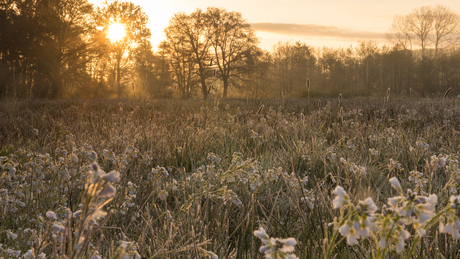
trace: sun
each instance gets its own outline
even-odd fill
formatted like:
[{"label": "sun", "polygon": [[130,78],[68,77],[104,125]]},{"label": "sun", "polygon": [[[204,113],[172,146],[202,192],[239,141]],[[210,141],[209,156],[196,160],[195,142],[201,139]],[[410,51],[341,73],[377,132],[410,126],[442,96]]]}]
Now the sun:
[{"label": "sun", "polygon": [[125,29],[123,25],[119,23],[114,23],[110,25],[109,24],[108,33],[108,38],[110,39],[111,43],[114,43],[124,38],[126,34],[126,33]]}]

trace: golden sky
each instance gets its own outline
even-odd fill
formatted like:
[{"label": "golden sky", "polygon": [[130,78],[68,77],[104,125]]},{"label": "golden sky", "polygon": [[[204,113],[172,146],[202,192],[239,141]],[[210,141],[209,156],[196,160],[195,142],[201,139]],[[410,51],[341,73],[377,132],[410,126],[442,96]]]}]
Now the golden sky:
[{"label": "golden sky", "polygon": [[[404,15],[421,6],[439,4],[447,6],[460,15],[460,0],[388,0],[382,1],[366,0],[249,0],[136,0],[130,1],[141,6],[150,19],[149,23],[152,33],[152,43],[155,47],[163,38],[163,31],[173,14],[179,12],[191,13],[197,8],[205,9],[209,6],[221,7],[229,11],[238,11],[253,26],[260,40],[260,47],[267,49],[271,49],[273,45],[279,41],[300,41],[316,47],[347,47],[351,45],[357,45],[360,40],[373,40],[382,44],[390,44],[385,37],[385,32],[389,29],[395,15]],[[101,4],[103,0],[89,0],[96,4]]]}]

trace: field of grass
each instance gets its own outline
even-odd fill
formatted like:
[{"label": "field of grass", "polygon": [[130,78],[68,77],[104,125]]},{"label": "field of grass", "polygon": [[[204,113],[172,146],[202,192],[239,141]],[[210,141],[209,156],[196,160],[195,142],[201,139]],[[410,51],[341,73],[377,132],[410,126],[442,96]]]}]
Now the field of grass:
[{"label": "field of grass", "polygon": [[[453,229],[442,228],[459,220],[453,198],[459,189],[460,101],[451,99],[393,99],[386,103],[382,99],[359,98],[355,99],[265,100],[193,100],[117,101],[111,100],[1,101],[0,109],[0,258],[53,258],[65,255],[69,258],[232,258],[262,258],[261,245],[268,256],[283,245],[280,239],[272,245],[258,229],[263,228],[271,237],[296,239],[294,254],[300,258],[318,258],[330,256],[337,258],[370,258],[375,257],[388,258],[458,258],[460,248]],[[419,228],[400,215],[394,225],[405,225],[410,237],[402,239],[404,250],[399,252],[398,241],[390,238],[398,229],[390,230],[386,244],[380,248],[382,233],[372,230],[369,238],[361,237],[356,245],[348,245],[343,228],[338,235],[338,227],[358,219],[359,213],[344,220],[356,207],[333,208],[333,199],[341,194],[333,193],[337,186],[342,186],[353,204],[370,197],[378,208],[375,213],[384,217],[404,207],[403,201],[392,209],[388,199],[397,195],[415,197],[437,195],[436,213],[431,214],[423,227],[427,232],[419,238]],[[394,177],[399,178],[404,194],[393,188],[388,180]],[[417,198],[414,204],[422,204],[428,212],[426,200]],[[448,205],[454,209],[436,215]]]}]

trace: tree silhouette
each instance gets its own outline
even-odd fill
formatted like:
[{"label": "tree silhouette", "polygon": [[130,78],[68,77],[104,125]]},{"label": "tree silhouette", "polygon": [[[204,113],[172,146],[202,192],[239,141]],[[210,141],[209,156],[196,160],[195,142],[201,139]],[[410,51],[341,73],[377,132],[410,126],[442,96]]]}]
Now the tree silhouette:
[{"label": "tree silhouette", "polygon": [[[147,43],[150,47],[150,41],[151,32],[147,25],[148,21],[148,16],[143,12],[141,7],[130,2],[124,2],[116,0],[111,2],[105,2],[103,7],[97,8],[96,15],[96,23],[98,28],[100,29],[97,37],[101,48],[105,48],[108,53],[110,59],[116,61],[116,81],[115,79],[117,96],[120,97],[123,89],[120,84],[121,78],[121,71],[122,67],[126,69],[133,68],[131,62],[134,60],[132,54],[135,50],[137,46],[146,45]],[[120,23],[125,27],[126,35],[123,39],[114,43],[110,43],[108,36],[108,32],[109,26],[113,23]]]},{"label": "tree silhouette", "polygon": [[223,98],[227,98],[228,93],[229,81],[232,78],[239,77],[246,64],[242,62],[245,58],[245,56],[256,50],[258,42],[254,31],[246,21],[242,17],[241,13],[235,12],[227,12],[225,9],[213,7],[209,7],[206,12],[206,16],[210,21],[210,35],[213,48],[212,47],[213,56],[212,60],[219,71],[218,75],[223,80]]},{"label": "tree silhouette", "polygon": [[[167,39],[159,45],[160,50],[162,53],[170,63],[172,69],[175,76],[176,85],[174,91],[178,90],[181,98],[185,98],[190,96],[192,89],[199,80],[197,73],[194,72],[195,63],[192,59],[191,49],[185,35],[180,32],[180,26],[170,26],[165,32]],[[207,95],[207,91],[202,94]],[[180,15],[177,13],[178,20]]]},{"label": "tree silhouette", "polygon": [[[206,99],[208,95],[209,91],[205,80],[210,76],[209,70],[210,64],[210,57],[209,52],[212,45],[210,32],[210,22],[208,16],[200,9],[198,9],[189,15],[182,13],[178,13],[173,16],[169,24],[165,29],[166,40],[164,46],[170,46],[169,49],[177,51],[178,52],[172,55],[178,57],[179,52],[184,59],[182,66],[190,65],[188,71],[196,70],[200,82],[203,98]],[[176,65],[176,72],[177,70],[177,63]]]},{"label": "tree silhouette", "polygon": [[[31,93],[32,81],[39,81],[48,82],[48,97],[58,97],[62,92],[64,87],[78,80],[82,74],[81,70],[89,60],[84,58],[84,54],[88,51],[83,38],[89,33],[91,25],[85,22],[92,11],[92,6],[85,0],[51,0],[33,1],[27,0],[25,1],[12,1],[2,4],[2,16],[6,21],[6,26],[1,29],[1,44],[2,60],[11,62],[13,73],[13,85],[22,85],[27,87]],[[20,78],[17,74],[23,74]]]},{"label": "tree silhouette", "polygon": [[412,49],[413,45],[417,44],[422,50],[422,56],[425,56],[425,51],[432,43],[434,46],[436,56],[440,47],[448,47],[457,43],[460,41],[460,16],[454,12],[450,8],[440,5],[436,5],[434,6],[423,6],[415,9],[410,13],[404,16],[396,16],[390,29],[387,35],[389,40],[396,44],[400,44],[406,48]]},{"label": "tree silhouette", "polygon": [[92,11],[92,5],[85,0],[43,0],[38,2],[39,4],[37,9],[39,29],[41,33],[37,40],[37,44],[32,48],[36,48],[36,54],[38,55],[37,70],[51,80],[51,84],[50,93],[51,97],[59,96],[62,92],[64,87],[70,87],[71,83],[76,83],[78,79],[85,76],[84,68],[89,59],[86,55],[89,51],[85,39],[91,31],[93,25],[87,23]]},{"label": "tree silhouette", "polygon": [[192,71],[195,71],[200,83],[203,97],[206,99],[211,89],[207,87],[207,79],[213,76],[222,79],[223,87],[223,98],[227,97],[231,78],[240,78],[246,66],[245,61],[257,48],[258,41],[254,32],[249,25],[238,12],[227,12],[225,9],[210,7],[204,13],[200,8],[188,15],[184,13],[178,13],[171,19],[169,24],[165,30],[166,39],[160,46],[168,55],[176,75],[176,79],[183,97],[193,84],[194,78]]}]

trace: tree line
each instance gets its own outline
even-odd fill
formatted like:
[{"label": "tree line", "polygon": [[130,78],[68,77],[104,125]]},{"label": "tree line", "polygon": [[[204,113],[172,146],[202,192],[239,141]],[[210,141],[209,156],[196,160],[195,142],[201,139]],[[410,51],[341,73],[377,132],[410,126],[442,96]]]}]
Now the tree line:
[{"label": "tree line", "polygon": [[[384,95],[389,87],[392,93],[425,96],[442,93],[448,88],[457,89],[460,85],[460,25],[459,16],[449,8],[438,5],[421,7],[404,16],[396,16],[387,35],[393,46],[379,46],[376,42],[362,41],[358,45],[345,48],[314,48],[302,42],[279,42],[270,50],[261,50],[255,32],[239,12],[233,12],[211,6],[205,10],[198,9],[190,14],[178,13],[173,16],[164,31],[165,37],[154,52],[150,40],[151,33],[147,26],[148,18],[139,6],[132,3],[115,0],[96,7],[84,0],[3,0],[0,4],[0,71],[0,96],[49,98],[68,97],[101,98],[126,98],[142,96],[150,96],[154,98],[206,98],[210,97],[264,98],[348,95]],[[114,21],[123,24],[126,29],[126,36],[120,41],[110,42],[107,29]]]}]

